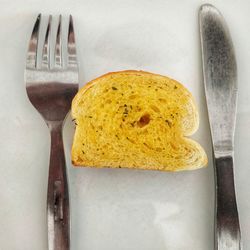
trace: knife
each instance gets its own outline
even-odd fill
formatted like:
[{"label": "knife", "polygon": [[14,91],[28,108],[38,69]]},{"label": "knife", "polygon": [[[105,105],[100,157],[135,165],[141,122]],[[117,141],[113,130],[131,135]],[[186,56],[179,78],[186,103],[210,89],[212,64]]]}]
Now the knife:
[{"label": "knife", "polygon": [[218,10],[213,6],[209,4],[201,5],[199,13],[200,34],[202,53],[203,73],[209,120],[211,132],[214,157],[215,179],[215,250],[237,250],[241,249],[241,238],[234,183],[234,136],[236,116],[237,92],[237,68],[234,50],[230,34],[224,19]]}]

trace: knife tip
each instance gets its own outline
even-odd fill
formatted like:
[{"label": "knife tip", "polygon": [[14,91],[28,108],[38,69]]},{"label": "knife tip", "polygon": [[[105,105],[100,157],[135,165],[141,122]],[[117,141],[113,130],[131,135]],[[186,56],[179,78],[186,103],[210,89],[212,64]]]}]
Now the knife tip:
[{"label": "knife tip", "polygon": [[201,5],[201,6],[199,10],[199,16],[200,22],[205,22],[203,21],[208,19],[206,18],[213,18],[217,19],[218,17],[222,17],[222,14],[220,12],[214,5],[210,4],[205,4]]},{"label": "knife tip", "polygon": [[217,11],[216,7],[211,4],[206,3],[206,4],[201,5],[200,9],[199,10],[200,13],[212,11]]}]

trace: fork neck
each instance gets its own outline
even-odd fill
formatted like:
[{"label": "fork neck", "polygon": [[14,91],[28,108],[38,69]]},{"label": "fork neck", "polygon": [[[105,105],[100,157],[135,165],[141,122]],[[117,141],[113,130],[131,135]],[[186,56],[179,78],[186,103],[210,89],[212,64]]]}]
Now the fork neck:
[{"label": "fork neck", "polygon": [[63,126],[63,121],[48,121],[50,122],[46,122],[48,127],[49,128],[51,133],[57,131],[61,131]]}]

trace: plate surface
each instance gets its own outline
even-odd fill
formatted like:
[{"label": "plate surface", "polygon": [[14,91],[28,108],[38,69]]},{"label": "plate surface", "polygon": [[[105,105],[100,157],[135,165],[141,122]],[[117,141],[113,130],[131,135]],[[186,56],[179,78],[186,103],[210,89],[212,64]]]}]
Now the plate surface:
[{"label": "plate surface", "polygon": [[[24,62],[29,38],[36,15],[40,12],[46,14],[72,14],[74,18],[80,64],[80,71],[81,86],[90,80],[110,71],[129,69],[140,69],[169,76],[183,83],[194,95],[200,111],[200,128],[193,137],[205,148],[209,157],[209,166],[205,169],[190,172],[170,173],[121,169],[75,169],[70,164],[70,150],[74,128],[70,117],[65,121],[64,140],[70,183],[72,223],[72,250],[213,250],[214,184],[211,151],[211,142],[203,86],[198,26],[198,7],[206,1],[196,0],[186,1],[112,0],[74,0],[42,0],[15,0],[11,1],[1,0],[0,17],[0,149],[0,201],[0,250],[47,250],[46,205],[46,196],[50,140],[47,128],[41,117],[27,100],[23,79]],[[250,142],[250,66],[250,36],[247,29],[250,25],[249,9],[250,4],[249,0],[236,1],[232,0],[224,1],[215,0],[210,2],[220,9],[228,24],[234,44],[238,63],[239,85],[239,94],[235,146],[235,176],[244,249],[250,249],[250,192]]]}]

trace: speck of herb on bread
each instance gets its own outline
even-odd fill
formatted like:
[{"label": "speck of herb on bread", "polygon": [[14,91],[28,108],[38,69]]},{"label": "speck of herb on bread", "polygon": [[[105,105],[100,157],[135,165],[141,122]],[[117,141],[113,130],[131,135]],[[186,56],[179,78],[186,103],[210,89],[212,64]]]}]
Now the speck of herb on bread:
[{"label": "speck of herb on bread", "polygon": [[71,122],[75,122],[73,123],[77,126],[76,118],[75,118],[71,120],[73,121]]},{"label": "speck of herb on bread", "polygon": [[165,121],[171,129],[172,126],[172,123],[168,120],[165,120]]}]

